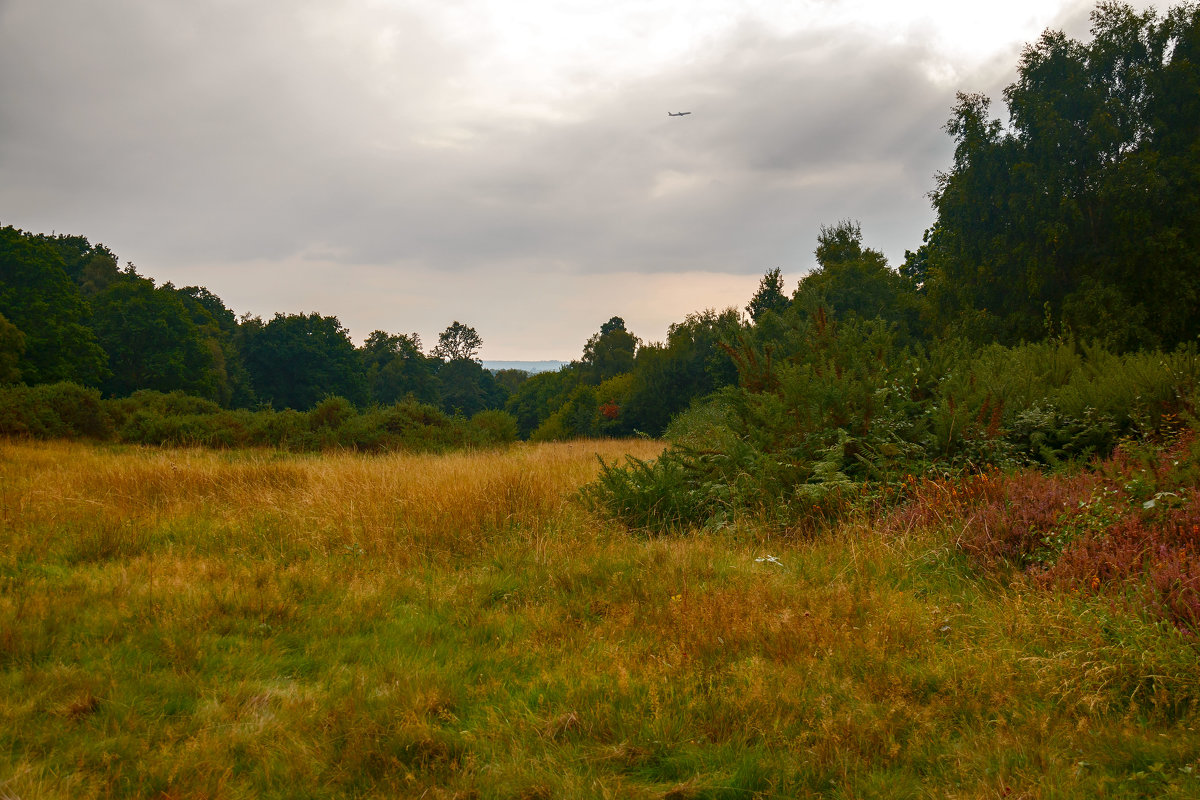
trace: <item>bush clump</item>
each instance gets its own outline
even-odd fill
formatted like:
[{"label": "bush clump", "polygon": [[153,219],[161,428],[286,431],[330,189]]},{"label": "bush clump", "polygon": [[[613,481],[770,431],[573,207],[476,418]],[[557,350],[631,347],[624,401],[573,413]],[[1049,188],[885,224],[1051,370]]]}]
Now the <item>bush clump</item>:
[{"label": "bush clump", "polygon": [[0,435],[25,436],[36,438],[82,438],[105,439],[112,435],[114,423],[106,409],[98,390],[85,388],[68,382],[32,386],[16,385],[0,387]]},{"label": "bush clump", "polygon": [[1066,468],[1109,456],[1121,441],[1150,438],[1193,409],[1200,373],[1200,359],[1192,346],[1169,353],[1114,354],[1064,338],[1013,347],[972,347],[954,340],[929,348],[902,342],[888,323],[852,318],[835,323],[819,312],[775,329],[769,342],[745,337],[729,348],[739,369],[739,385],[720,392],[677,417],[667,430],[672,446],[657,462],[604,465],[599,479],[583,494],[592,507],[633,527],[659,531],[710,524],[742,514],[764,516],[791,526],[840,514],[855,500],[903,499],[908,477],[980,473],[992,468],[1013,470],[1028,466]]},{"label": "bush clump", "polygon": [[40,438],[88,438],[154,446],[196,446],[221,448],[270,447],[303,453],[340,448],[369,452],[397,450],[438,451],[462,447],[492,447],[512,443],[517,437],[516,419],[502,411],[483,411],[468,419],[448,416],[434,406],[410,400],[360,411],[344,397],[328,396],[309,411],[224,409],[214,402],[179,392],[139,391],[125,398],[102,399],[98,391],[67,383],[29,387],[21,385],[0,387],[0,435]]}]

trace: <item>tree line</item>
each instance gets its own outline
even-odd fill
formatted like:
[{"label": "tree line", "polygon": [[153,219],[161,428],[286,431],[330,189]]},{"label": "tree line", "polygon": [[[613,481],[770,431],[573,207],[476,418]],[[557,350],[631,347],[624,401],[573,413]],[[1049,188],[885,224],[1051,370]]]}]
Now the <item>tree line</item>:
[{"label": "tree line", "polygon": [[780,269],[769,270],[746,306],[698,312],[671,326],[664,341],[643,342],[614,315],[585,343],[580,357],[557,373],[489,373],[474,359],[482,343],[473,328],[454,321],[427,355],[417,335],[375,331],[357,348],[336,317],[306,314],[239,318],[205,288],[158,285],[87,239],[0,230],[0,383],[71,381],[117,398],[139,390],[182,391],[233,408],[308,409],[334,394],[361,408],[411,400],[463,415],[502,409],[513,417],[520,436],[538,439],[662,433],[678,413],[727,386],[770,389],[783,364],[804,358],[801,331],[816,325],[881,325],[900,348],[1011,346],[1068,336],[1118,354],[1195,344],[1200,332],[1200,14],[1191,2],[1159,14],[1104,2],[1093,12],[1092,39],[1082,43],[1050,30],[1023,50],[1016,81],[1004,91],[1008,123],[990,117],[987,97],[961,93],[945,128],[955,142],[954,160],[929,193],[937,220],[897,269],[866,243],[858,222],[841,220],[819,229],[814,268],[788,293]]},{"label": "tree line", "polygon": [[438,344],[427,354],[417,333],[373,332],[357,347],[338,318],[317,313],[276,314],[270,319],[237,315],[206,287],[158,284],[129,264],[119,269],[116,256],[103,245],[93,245],[83,236],[29,234],[9,226],[0,230],[0,383],[44,384],[64,381],[98,389],[111,398],[146,390],[186,393],[231,408],[310,409],[327,396],[340,396],[359,406],[390,404],[409,397],[466,416],[503,405],[505,393],[499,381],[475,359],[482,343],[475,329],[456,321],[439,336]]}]

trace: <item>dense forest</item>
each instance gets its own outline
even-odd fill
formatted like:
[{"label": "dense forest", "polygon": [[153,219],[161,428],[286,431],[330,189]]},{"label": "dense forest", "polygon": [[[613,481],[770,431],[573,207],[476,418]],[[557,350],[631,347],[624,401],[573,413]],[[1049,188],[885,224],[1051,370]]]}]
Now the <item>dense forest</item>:
[{"label": "dense forest", "polygon": [[[1195,349],[1200,323],[1200,10],[1188,3],[1161,15],[1106,2],[1093,13],[1092,40],[1082,43],[1050,30],[1023,51],[1016,81],[1004,91],[1008,122],[991,118],[987,97],[961,93],[945,128],[955,143],[954,160],[929,193],[937,220],[898,268],[866,244],[858,222],[832,221],[816,237],[816,265],[789,294],[780,269],[770,270],[746,305],[698,312],[671,326],[663,342],[643,342],[615,315],[585,343],[578,360],[553,373],[488,372],[476,358],[482,343],[476,330],[455,320],[428,351],[417,335],[376,331],[357,347],[337,318],[314,313],[241,318],[205,287],[159,284],[88,238],[0,229],[0,432],[30,435],[89,435],[147,442],[379,447],[599,436],[662,435],[676,419],[683,439],[703,421],[743,447],[742,464],[786,451],[806,467],[783,482],[801,486],[820,474],[879,469],[896,452],[920,451],[926,461],[984,457],[1005,448],[1042,460],[1102,450],[1138,425],[1186,410],[1182,386],[1195,378]],[[1138,389],[1128,396],[1102,382],[1121,379]]]}]

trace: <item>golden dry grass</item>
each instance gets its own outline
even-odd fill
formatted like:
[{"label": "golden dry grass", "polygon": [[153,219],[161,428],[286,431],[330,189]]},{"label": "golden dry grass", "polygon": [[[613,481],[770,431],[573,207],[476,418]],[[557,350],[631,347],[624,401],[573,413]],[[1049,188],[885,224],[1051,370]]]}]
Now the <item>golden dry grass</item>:
[{"label": "golden dry grass", "polygon": [[[509,527],[528,530],[532,536],[560,519],[574,491],[598,472],[598,456],[610,461],[628,454],[652,459],[663,447],[654,441],[602,441],[515,446],[509,450],[434,454],[365,456],[349,453],[308,456],[259,451],[225,452],[200,449],[100,448],[64,443],[0,443],[0,517],[10,531],[69,528],[94,535],[139,536],[160,522],[201,516],[210,525],[231,530],[268,529],[291,545],[303,543],[327,553],[332,547],[356,547],[403,562],[415,557],[414,543],[438,550],[477,546],[486,532]],[[38,545],[16,541],[17,548]]]},{"label": "golden dry grass", "polygon": [[928,797],[1186,796],[1199,789],[1192,677],[1196,648],[1173,631],[1110,616],[1100,605],[980,580],[955,551],[952,528],[880,534],[864,520],[803,540],[747,525],[712,534],[650,539],[605,525],[572,502],[575,491],[598,472],[596,455],[654,457],[659,443],[628,441],[520,446],[504,452],[370,456],[109,448],[75,444],[0,443],[0,797]]}]

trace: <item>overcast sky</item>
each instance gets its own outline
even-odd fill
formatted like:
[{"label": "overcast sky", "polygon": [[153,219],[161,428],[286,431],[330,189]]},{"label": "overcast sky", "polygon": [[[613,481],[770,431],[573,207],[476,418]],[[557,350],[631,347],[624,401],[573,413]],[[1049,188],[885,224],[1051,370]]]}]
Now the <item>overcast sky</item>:
[{"label": "overcast sky", "polygon": [[1020,48],[1050,26],[1085,37],[1092,2],[889,0],[504,0],[0,0],[0,225],[88,236],[157,281],[207,286],[237,313],[316,312],[337,316],[358,342],[373,330],[420,333],[427,349],[454,319],[478,329],[487,359],[571,359],[605,320],[617,314],[645,341],[664,339],[667,325],[696,310],[745,305],[765,270],[782,267],[790,289],[810,269],[819,226],[858,219],[866,240],[897,267],[933,219],[927,196],[937,171],[949,167],[953,143],[942,129],[958,91],[988,91],[1002,116],[1001,88],[1013,80]]}]

